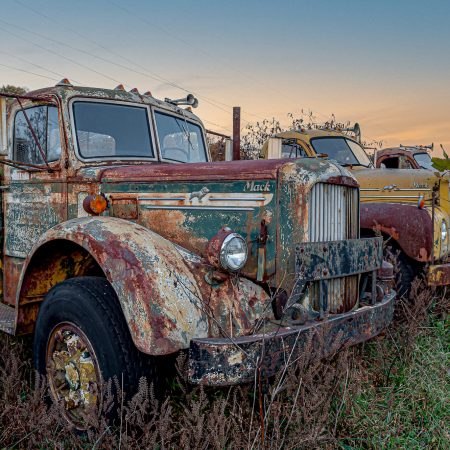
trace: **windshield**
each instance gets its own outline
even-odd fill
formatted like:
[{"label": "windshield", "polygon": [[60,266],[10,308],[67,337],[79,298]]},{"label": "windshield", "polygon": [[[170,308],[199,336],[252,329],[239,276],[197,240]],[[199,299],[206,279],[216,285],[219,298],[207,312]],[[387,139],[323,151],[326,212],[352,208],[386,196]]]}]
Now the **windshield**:
[{"label": "windshield", "polygon": [[328,158],[336,161],[342,165],[361,165],[366,167],[370,166],[370,160],[362,147],[357,143],[342,137],[324,137],[322,138],[317,138],[310,140],[314,150],[317,154],[324,154],[328,155]]},{"label": "windshield", "polygon": [[148,115],[146,107],[140,107],[109,103],[75,101],[73,105],[74,120],[79,154],[84,158],[153,158],[154,154],[150,132]]},{"label": "windshield", "polygon": [[207,162],[206,150],[203,138],[203,134],[199,125],[187,121],[182,118],[158,112],[155,112],[155,116],[157,129],[158,139],[161,152],[161,158],[168,160],[187,163],[192,162]]},{"label": "windshield", "polygon": [[417,153],[419,154],[414,154],[414,158],[421,168],[425,169],[434,170],[432,159],[428,153]]}]

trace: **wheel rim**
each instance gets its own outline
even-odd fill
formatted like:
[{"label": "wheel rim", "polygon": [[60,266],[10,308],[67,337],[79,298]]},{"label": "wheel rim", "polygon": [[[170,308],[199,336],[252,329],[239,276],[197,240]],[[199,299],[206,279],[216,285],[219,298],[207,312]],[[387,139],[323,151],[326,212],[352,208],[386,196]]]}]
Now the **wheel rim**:
[{"label": "wheel rim", "polygon": [[57,325],[53,330],[48,340],[46,356],[47,375],[51,394],[55,401],[64,405],[64,417],[78,429],[85,429],[87,416],[98,412],[99,404],[101,379],[98,361],[90,341],[80,328],[70,323],[63,323]]}]

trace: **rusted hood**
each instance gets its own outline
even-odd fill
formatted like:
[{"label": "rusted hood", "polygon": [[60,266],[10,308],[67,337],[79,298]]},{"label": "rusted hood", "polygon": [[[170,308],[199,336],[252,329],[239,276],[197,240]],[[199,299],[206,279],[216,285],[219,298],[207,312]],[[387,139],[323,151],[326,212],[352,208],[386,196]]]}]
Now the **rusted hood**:
[{"label": "rusted hood", "polygon": [[323,161],[312,158],[305,158],[293,161],[285,159],[271,160],[246,160],[226,162],[193,163],[185,164],[164,164],[152,163],[111,167],[100,170],[97,175],[100,182],[112,182],[129,181],[133,182],[148,181],[181,181],[234,180],[259,180],[276,179],[278,172],[283,166],[296,167],[308,178],[308,174],[317,174],[330,176],[330,172],[334,172],[334,176],[342,176],[347,177],[350,183],[354,183],[348,172],[328,161]]},{"label": "rusted hood", "polygon": [[99,181],[104,182],[137,181],[183,181],[206,180],[229,180],[262,179],[275,179],[279,168],[284,164],[286,164],[286,160],[272,160],[268,161],[260,160],[252,161],[247,160],[240,161],[205,163],[173,164],[146,164],[123,166],[109,168],[102,170],[99,174]]}]

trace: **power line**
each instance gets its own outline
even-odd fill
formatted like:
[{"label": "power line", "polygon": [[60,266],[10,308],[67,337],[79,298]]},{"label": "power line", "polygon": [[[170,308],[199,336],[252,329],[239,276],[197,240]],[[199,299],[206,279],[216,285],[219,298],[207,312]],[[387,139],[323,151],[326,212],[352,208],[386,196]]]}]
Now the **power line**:
[{"label": "power line", "polygon": [[[117,83],[120,84],[119,80],[115,80],[111,77],[77,62],[71,59],[52,50],[48,49],[21,36],[12,32],[9,33],[14,36],[40,48],[46,51],[68,60],[76,64],[93,71],[101,75],[113,80]],[[18,70],[23,72],[55,81],[59,81],[58,79],[51,77],[42,75],[29,71],[2,64],[2,66],[9,68],[13,70]],[[0,19],[0,21],[9,25],[6,21]],[[41,68],[43,67],[33,63],[31,64]],[[0,51],[5,54],[9,54],[6,52]],[[43,68],[49,72],[52,72],[47,69]],[[30,62],[20,58],[29,63]],[[227,113],[229,111],[223,110]]]},{"label": "power line", "polygon": [[[231,109],[234,107],[233,106],[219,101],[198,93],[191,89],[186,88],[153,72],[150,72],[147,68],[125,56],[108,48],[94,39],[88,38],[78,31],[69,27],[64,28],[89,42],[94,44],[103,50],[115,56],[120,58],[129,63],[144,70],[145,72],[138,71],[130,67],[105,58],[74,46],[54,39],[37,32],[31,31],[22,27],[18,27],[29,33],[33,34],[49,41],[62,45],[113,65],[117,66],[135,73],[169,85],[188,93],[193,93],[209,104],[225,112],[231,112],[219,106],[221,105]],[[21,0],[16,0],[20,5],[30,10],[36,14],[54,23],[55,20],[49,16],[25,4]],[[250,112],[245,112],[242,114],[249,116],[253,116],[262,120],[262,117]],[[14,27],[14,25],[3,21],[9,25]],[[244,119],[243,119],[246,123],[250,123]]]},{"label": "power line", "polygon": [[[165,28],[159,24],[147,20],[144,15],[137,15],[122,5],[117,4],[114,0],[105,0],[109,3],[119,9],[128,13],[128,14],[144,23],[160,30],[167,34],[173,39],[182,43],[187,46],[192,48],[196,51],[206,56],[211,60],[216,61],[216,56],[206,52],[203,48],[196,45],[179,36],[179,35]],[[269,90],[276,92],[292,102],[292,96],[272,87],[268,88],[266,85],[256,78],[224,61],[222,63],[235,72],[243,76],[252,81],[257,82],[260,86],[264,87],[266,91]]]},{"label": "power line", "polygon": [[[26,38],[18,34],[8,30],[8,33],[24,41],[45,51],[55,55],[66,60],[83,68],[91,71],[99,75],[109,79],[115,82],[120,84],[120,82],[112,77],[94,69],[93,68],[78,62],[58,52],[49,49]],[[22,29],[28,32],[34,34],[38,33],[31,32],[22,27],[16,26],[7,22],[0,18],[0,21],[10,27]]]},{"label": "power line", "polygon": [[7,68],[11,70],[14,70],[30,74],[36,76],[52,80],[53,81],[59,81],[59,80],[54,78],[39,74],[23,69],[7,65],[6,64],[0,63],[0,66]]},{"label": "power line", "polygon": [[[76,61],[72,59],[29,40],[26,38],[13,32],[8,32],[12,35],[48,52],[54,54],[59,57],[61,57],[75,64],[92,71],[100,75],[108,78],[114,81],[119,84],[121,82],[109,76]],[[23,72],[55,81],[59,81],[58,79],[51,77],[43,75],[38,74],[27,70],[1,64],[3,66],[9,68],[13,70],[18,70]],[[54,73],[50,70],[46,69],[42,66],[35,64],[24,59],[19,57],[16,58],[21,59],[26,62],[47,71],[47,72]],[[0,22],[2,22],[9,26],[13,26],[13,25],[1,19],[0,18]],[[0,52],[8,55],[15,56],[6,52],[0,50]],[[215,105],[213,105],[227,112],[228,111]],[[34,34],[39,35],[39,33],[30,32]],[[61,74],[56,73],[59,77]],[[220,128],[226,129],[224,126]],[[215,126],[219,126],[216,123]],[[64,78],[64,75],[61,77]],[[50,38],[47,39],[51,40]]]},{"label": "power line", "polygon": [[[97,41],[86,37],[75,29],[65,26],[65,29],[70,31],[80,37],[115,56],[120,58],[135,66],[142,68],[146,72],[142,72],[85,50],[49,37],[37,32],[10,23],[0,18],[0,21],[10,27],[17,28],[51,42],[58,44],[121,68],[160,82],[162,82],[188,93],[193,91],[186,88],[159,75],[148,71],[148,69],[132,60],[117,52],[111,50]],[[40,45],[14,33],[9,32],[17,37],[59,57],[66,59],[70,62],[111,80],[117,83],[121,82],[101,72],[83,64],[73,59]],[[219,101],[194,92],[198,96],[204,101],[214,107],[227,113],[231,112],[219,105],[232,109],[232,106]],[[195,48],[191,43],[175,35],[159,25],[150,22],[139,16],[140,20],[169,34],[173,38],[189,46]],[[49,16],[24,3],[20,0],[16,0],[21,6],[46,19],[53,23],[56,21]],[[107,0],[112,4],[118,8],[123,10],[136,17],[131,11],[124,7],[115,3],[111,0]],[[250,112],[243,112],[243,115],[252,116],[265,120],[262,116],[257,115]],[[35,64],[28,61],[28,63],[52,73],[56,73]],[[200,49],[198,50],[205,55],[212,58],[210,54]],[[246,124],[251,123],[247,120],[243,118],[241,120]],[[317,114],[327,117],[319,112],[316,111]]]},{"label": "power line", "polygon": [[204,123],[208,123],[209,124],[220,128],[232,134],[230,129],[229,128],[218,124],[210,121],[208,120],[203,120]]},{"label": "power line", "polygon": [[[55,72],[38,64],[36,64],[26,59],[14,54],[0,50],[0,53],[18,59],[18,60],[31,65],[35,67],[58,76],[62,78],[64,78],[67,76],[56,72]],[[72,80],[79,85],[81,85],[81,83],[74,79]]]},{"label": "power line", "polygon": [[[137,71],[127,66],[120,64],[84,50],[48,37],[41,34],[10,23],[0,18],[0,21],[10,27],[21,29],[29,33],[58,44],[67,47],[108,63],[139,74],[148,77],[155,79],[158,81],[166,81],[174,87],[184,90],[186,92],[190,92],[190,91],[160,77],[151,75]],[[59,57],[63,58],[75,64],[109,79],[119,84],[122,82],[90,67],[78,62],[77,61],[62,54],[31,41],[20,35],[9,31],[12,35]],[[204,96],[201,96],[202,100],[223,111],[229,113],[229,111],[216,104],[211,100]],[[130,85],[125,84],[129,89]]]}]

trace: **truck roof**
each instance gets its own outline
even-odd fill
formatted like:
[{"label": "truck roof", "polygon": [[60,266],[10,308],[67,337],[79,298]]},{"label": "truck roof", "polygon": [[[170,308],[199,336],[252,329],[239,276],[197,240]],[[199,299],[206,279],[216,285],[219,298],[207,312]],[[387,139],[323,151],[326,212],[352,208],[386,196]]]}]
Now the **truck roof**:
[{"label": "truck roof", "polygon": [[386,154],[411,155],[423,153],[429,153],[429,148],[425,147],[413,146],[409,147],[391,147],[382,149],[377,151],[377,157],[382,156]]},{"label": "truck roof", "polygon": [[73,86],[68,80],[64,80],[54,86],[42,88],[28,92],[24,97],[31,97],[42,98],[44,101],[50,97],[57,96],[67,101],[74,97],[81,97],[108,100],[145,104],[152,106],[161,108],[183,115],[187,118],[201,123],[200,119],[188,109],[182,108],[165,101],[157,99],[149,93],[141,94],[137,90],[127,91],[120,85],[114,89],[109,89],[94,87]]},{"label": "truck roof", "polygon": [[300,129],[282,132],[276,134],[275,136],[281,138],[297,138],[301,135],[310,138],[322,137],[327,136],[337,136],[341,137],[343,136],[350,139],[354,139],[352,137],[345,135],[341,132],[336,130],[326,129],[313,129],[303,128]]}]

